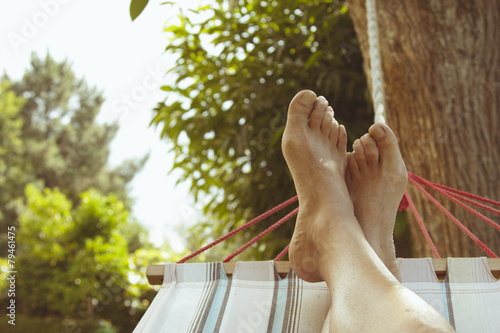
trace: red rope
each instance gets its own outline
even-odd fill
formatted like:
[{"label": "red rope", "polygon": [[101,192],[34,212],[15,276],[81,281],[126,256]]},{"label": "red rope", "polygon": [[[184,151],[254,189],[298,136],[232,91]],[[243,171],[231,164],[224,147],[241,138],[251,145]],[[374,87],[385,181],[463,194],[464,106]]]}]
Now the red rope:
[{"label": "red rope", "polygon": [[494,221],[485,216],[478,211],[465,204],[446,191],[438,187],[434,184],[433,183],[423,179],[419,180],[425,185],[435,190],[454,202],[474,215],[478,217],[487,223],[494,227],[500,231],[500,225],[498,224]]},{"label": "red rope", "polygon": [[[447,210],[430,194],[419,185],[422,184],[435,190],[492,226],[500,230],[500,225],[464,203],[465,202],[493,213],[500,215],[500,210],[488,206],[482,203],[500,206],[500,202],[438,184],[426,180],[408,171],[408,179],[435,205],[487,253],[494,258],[499,258],[496,254],[483,243],[455,217]],[[264,213],[225,235],[178,261],[178,263],[183,263],[243,230],[257,223],[294,202],[298,200],[297,195],[279,205]],[[405,190],[399,209],[405,209],[409,206],[414,214],[421,229],[433,253],[436,258],[441,258],[413,202]],[[266,235],[274,230],[292,217],[297,214],[299,208],[297,208],[247,243],[238,250],[226,258],[224,262],[229,261]],[[289,245],[273,260],[278,261],[288,252]]]},{"label": "red rope", "polygon": [[282,259],[284,255],[288,252],[289,246],[288,244],[276,257],[274,260],[274,261],[278,261]]},{"label": "red rope", "polygon": [[421,181],[423,181],[431,183],[438,187],[450,192],[464,196],[479,201],[498,206],[500,206],[500,202],[486,198],[473,194],[455,189],[447,186],[435,183],[433,183],[418,176],[410,172],[408,172],[408,176],[413,177]]},{"label": "red rope", "polygon": [[239,232],[257,223],[278,211],[293,203],[299,199],[296,195],[268,211],[262,214],[241,226],[225,235],[219,238],[205,246],[178,261],[177,263],[183,263],[205,251],[219,243],[225,240]]},{"label": "red rope", "polygon": [[494,205],[499,205],[500,203],[496,201],[461,191],[442,185],[431,182],[418,176],[414,174],[411,174],[415,179],[421,183],[426,184],[430,184],[426,186],[431,187],[431,184],[437,190],[439,189],[458,199],[486,210],[495,214],[500,215],[500,210],[491,207],[471,199],[469,198],[473,198],[476,200],[488,203]]},{"label": "red rope", "polygon": [[482,242],[467,228],[443,206],[417,182],[414,175],[409,173],[409,180],[435,205],[447,216],[464,232],[477,244],[487,253],[494,258],[498,258],[498,256]]},{"label": "red rope", "polygon": [[491,207],[475,201],[464,196],[454,193],[444,190],[442,191],[445,191],[450,195],[458,199],[466,202],[470,204],[474,205],[478,207],[486,210],[495,214],[500,215],[500,210],[496,209]]},{"label": "red rope", "polygon": [[431,248],[432,251],[434,256],[439,259],[441,258],[434,243],[433,242],[421,218],[421,217],[416,208],[407,191],[405,191],[404,196],[416,219],[424,235],[427,242]]},{"label": "red rope", "polygon": [[242,252],[250,246],[255,243],[263,237],[271,232],[284,223],[290,219],[298,213],[299,208],[296,208],[291,212],[274,224],[248,242],[239,249],[222,261],[224,262],[228,262],[236,256]]},{"label": "red rope", "polygon": [[408,200],[407,200],[406,196],[402,196],[404,197],[402,198],[398,207],[398,211],[406,211],[409,206]]}]

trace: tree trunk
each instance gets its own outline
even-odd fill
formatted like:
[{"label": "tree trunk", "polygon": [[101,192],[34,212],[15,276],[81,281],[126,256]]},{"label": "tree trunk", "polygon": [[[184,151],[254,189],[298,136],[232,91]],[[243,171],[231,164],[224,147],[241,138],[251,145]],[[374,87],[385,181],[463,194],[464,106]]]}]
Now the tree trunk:
[{"label": "tree trunk", "polygon": [[[498,183],[500,174],[500,28],[500,1],[482,0],[474,1],[458,0],[394,1],[377,1],[377,13],[386,102],[387,121],[398,137],[400,145],[408,170],[428,180],[500,201],[500,187]],[[482,256],[486,253],[436,208],[432,203],[410,184],[408,189],[441,256]],[[435,197],[474,234],[500,256],[500,232],[437,193]],[[365,0],[347,0],[364,60],[365,72],[369,74],[369,62]],[[431,255],[431,251],[411,213],[409,212],[411,232],[414,244],[414,254],[419,257]]]}]

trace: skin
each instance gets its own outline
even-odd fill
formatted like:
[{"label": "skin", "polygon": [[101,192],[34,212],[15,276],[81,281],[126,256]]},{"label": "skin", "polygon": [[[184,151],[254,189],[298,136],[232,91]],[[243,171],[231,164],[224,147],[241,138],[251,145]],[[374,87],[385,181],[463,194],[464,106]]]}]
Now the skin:
[{"label": "skin", "polygon": [[[326,281],[332,296],[332,304],[322,332],[454,332],[449,323],[430,306],[398,281],[392,236],[395,212],[406,183],[405,169],[394,135],[387,126],[375,125],[370,128],[369,134],[354,144],[354,153],[348,155],[345,150],[347,142],[345,128],[337,123],[332,109],[325,98],[316,96],[312,91],[305,90],[298,93],[291,102],[282,144],[284,155],[293,177],[299,200],[300,208],[289,251],[291,266],[302,279],[311,282]],[[387,208],[379,212],[381,205]],[[388,184],[394,187],[388,191]]]},{"label": "skin", "polygon": [[402,277],[396,259],[393,233],[397,210],[406,188],[407,180],[407,171],[398,147],[396,138],[390,127],[378,124],[371,127],[369,132],[354,142],[353,147],[354,152],[348,155],[348,161],[346,171],[346,182],[354,207],[355,215],[369,244],[387,267],[400,282]]}]

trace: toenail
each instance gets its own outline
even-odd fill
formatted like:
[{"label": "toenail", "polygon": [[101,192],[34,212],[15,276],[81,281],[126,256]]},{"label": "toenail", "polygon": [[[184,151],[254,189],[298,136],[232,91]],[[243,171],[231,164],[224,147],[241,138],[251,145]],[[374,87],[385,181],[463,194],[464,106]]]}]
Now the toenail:
[{"label": "toenail", "polygon": [[329,106],[327,109],[328,112],[333,113],[333,108]]},{"label": "toenail", "polygon": [[314,92],[310,91],[305,91],[300,98],[300,101],[303,102],[308,105],[312,105],[315,101],[316,100],[316,96]]},{"label": "toenail", "polygon": [[371,131],[371,134],[374,136],[379,138],[385,134],[385,131],[379,126],[374,126]]},{"label": "toenail", "polygon": [[325,97],[321,96],[319,96],[318,99],[326,103],[328,103]]}]

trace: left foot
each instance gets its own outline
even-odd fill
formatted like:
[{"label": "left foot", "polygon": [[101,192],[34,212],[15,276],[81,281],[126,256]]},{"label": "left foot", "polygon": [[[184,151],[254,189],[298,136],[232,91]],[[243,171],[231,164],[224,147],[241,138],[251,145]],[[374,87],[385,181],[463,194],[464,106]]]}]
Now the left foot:
[{"label": "left foot", "polygon": [[353,144],[354,152],[348,155],[348,166],[346,172],[346,181],[354,206],[356,216],[368,242],[389,270],[400,280],[400,274],[396,259],[393,237],[394,225],[398,207],[405,191],[407,179],[407,171],[399,150],[397,140],[391,129],[387,125],[375,124],[370,128],[369,132]]}]

